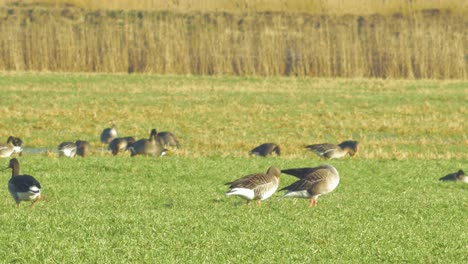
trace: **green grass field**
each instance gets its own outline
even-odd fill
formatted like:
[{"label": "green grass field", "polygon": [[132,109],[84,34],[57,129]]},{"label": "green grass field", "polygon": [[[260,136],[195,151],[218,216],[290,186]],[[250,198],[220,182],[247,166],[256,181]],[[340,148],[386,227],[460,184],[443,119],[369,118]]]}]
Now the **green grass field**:
[{"label": "green grass field", "polygon": [[[25,202],[18,210],[6,187],[11,170],[0,170],[3,186],[0,190],[0,263],[311,263],[466,263],[468,259],[468,229],[466,223],[468,212],[467,184],[459,183],[442,183],[437,179],[459,169],[468,170],[467,108],[468,84],[464,81],[338,79],[250,78],[135,75],[33,74],[1,73],[0,78],[0,139],[12,134],[22,138],[29,149],[48,149],[40,154],[27,152],[19,158],[22,173],[33,175],[42,183],[45,198],[31,210]],[[324,163],[334,165],[341,174],[341,183],[334,192],[320,197],[316,208],[308,208],[307,200],[279,199],[278,192],[258,207],[254,204],[249,208],[241,198],[224,196],[224,183],[254,172],[264,172],[271,165],[286,168],[317,166]],[[140,157],[130,158],[127,153],[114,157],[100,149],[99,134],[114,119],[121,136],[147,137],[151,128],[171,131],[181,140],[183,150],[170,150],[168,156],[161,158]],[[303,145],[324,142],[338,143],[348,139],[361,141],[361,149],[356,157],[325,161],[304,151]],[[84,158],[59,158],[54,150],[61,141],[89,140],[95,152]],[[282,146],[284,156],[264,158],[250,157],[246,153],[258,144],[273,141]],[[296,178],[282,174],[280,188],[292,183]],[[0,167],[6,167],[9,159],[0,159]]]}]

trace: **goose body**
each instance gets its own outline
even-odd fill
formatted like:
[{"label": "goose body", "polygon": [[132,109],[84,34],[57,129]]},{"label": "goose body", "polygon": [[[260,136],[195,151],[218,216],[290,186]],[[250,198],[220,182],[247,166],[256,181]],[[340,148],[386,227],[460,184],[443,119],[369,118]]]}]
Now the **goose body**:
[{"label": "goose body", "polygon": [[299,180],[288,186],[281,189],[287,191],[281,198],[303,198],[310,199],[309,207],[316,206],[317,202],[319,196],[332,192],[339,185],[340,179],[339,173],[333,166],[327,165],[322,165],[314,168],[302,168],[281,170],[281,172],[287,174],[297,177]]},{"label": "goose body", "polygon": [[23,141],[18,137],[10,136],[6,142],[11,141],[11,144],[12,142],[14,148],[14,152],[18,154],[20,157],[22,154],[22,149]]},{"label": "goose body", "polygon": [[18,160],[15,158],[11,159],[8,167],[12,169],[12,176],[8,183],[8,189],[11,195],[19,208],[21,201],[32,201],[31,207],[33,207],[35,203],[41,199],[41,185],[33,176],[29,175],[19,175],[19,164]]},{"label": "goose body", "polygon": [[13,144],[10,142],[6,143],[8,144],[0,144],[0,157],[5,158],[7,158],[11,156],[15,151]]},{"label": "goose body", "polygon": [[78,140],[75,142],[76,150],[76,155],[83,157],[84,157],[89,154],[90,150],[90,143],[87,141],[82,140]]},{"label": "goose body", "polygon": [[172,133],[167,131],[163,131],[158,133],[158,136],[161,142],[164,147],[171,146],[173,146],[177,148],[178,149],[182,147],[176,138]]},{"label": "goose body", "polygon": [[76,155],[77,151],[77,147],[76,143],[72,142],[63,142],[59,144],[57,148],[59,153],[59,156],[72,157],[73,157]]},{"label": "goose body", "polygon": [[141,139],[133,143],[128,147],[131,152],[131,156],[142,155],[157,156],[161,156],[165,155],[166,151],[163,147],[157,135],[157,133],[156,129],[152,129],[150,135],[149,139]]},{"label": "goose body", "polygon": [[358,141],[344,141],[337,145],[329,143],[314,144],[306,146],[306,148],[312,151],[319,156],[326,158],[326,159],[341,158],[347,155],[353,156],[357,153],[358,149]]},{"label": "goose body", "polygon": [[108,128],[105,128],[102,132],[100,138],[101,143],[105,144],[109,144],[113,139],[117,137],[117,131],[113,122],[110,123],[112,123],[112,127]]},{"label": "goose body", "polygon": [[279,178],[281,173],[279,169],[275,166],[271,166],[266,173],[258,173],[245,176],[239,179],[232,182],[226,183],[226,185],[229,185],[230,190],[224,194],[227,196],[239,196],[247,200],[247,204],[248,206],[251,200],[256,200],[258,205],[261,205],[261,201],[266,199],[273,195],[278,188],[279,184]]},{"label": "goose body", "polygon": [[113,155],[117,155],[119,152],[123,152],[127,150],[128,150],[129,146],[135,142],[135,139],[132,137],[121,137],[119,138],[114,138],[109,144],[109,148],[111,151]]},{"label": "goose body", "polygon": [[439,180],[442,181],[460,181],[466,183],[468,183],[468,176],[466,175],[465,174],[463,170],[459,170],[458,172],[449,174],[445,176],[440,178]]},{"label": "goose body", "polygon": [[273,143],[265,143],[256,147],[249,152],[249,154],[259,156],[265,157],[274,153],[276,153],[279,157],[281,154],[281,150],[279,146],[277,144]]}]

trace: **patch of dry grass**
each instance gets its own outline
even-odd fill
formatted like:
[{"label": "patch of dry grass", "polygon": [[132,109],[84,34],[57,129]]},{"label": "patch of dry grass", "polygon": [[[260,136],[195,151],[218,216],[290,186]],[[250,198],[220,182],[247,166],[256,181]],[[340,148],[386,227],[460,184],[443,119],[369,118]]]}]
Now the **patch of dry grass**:
[{"label": "patch of dry grass", "polygon": [[100,148],[99,134],[108,124],[109,120],[116,120],[120,135],[146,139],[151,128],[170,131],[179,137],[184,149],[179,151],[172,151],[170,155],[201,157],[206,156],[246,156],[249,150],[259,144],[272,141],[282,146],[284,158],[317,157],[304,150],[304,145],[325,142],[338,143],[344,140],[353,139],[361,142],[363,148],[356,159],[468,159],[466,148],[468,144],[466,120],[468,95],[465,81],[417,81],[357,79],[237,78],[219,77],[215,78],[142,75],[8,74],[1,75],[0,86],[3,104],[0,114],[4,119],[0,125],[1,137],[6,138],[10,133],[22,137],[28,147],[55,149],[60,141],[82,139],[90,141],[95,148]]}]

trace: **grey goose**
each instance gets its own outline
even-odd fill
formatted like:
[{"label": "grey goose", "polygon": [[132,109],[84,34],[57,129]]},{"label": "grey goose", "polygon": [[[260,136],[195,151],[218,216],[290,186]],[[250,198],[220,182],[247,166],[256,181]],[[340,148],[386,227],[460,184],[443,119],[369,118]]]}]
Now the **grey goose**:
[{"label": "grey goose", "polygon": [[267,173],[257,173],[248,175],[234,181],[226,183],[225,185],[229,185],[230,190],[225,193],[226,196],[239,196],[243,198],[247,201],[247,207],[252,200],[256,200],[258,205],[261,206],[261,201],[266,199],[273,195],[277,191],[279,184],[281,171],[276,167],[272,166],[268,168]]},{"label": "grey goose", "polygon": [[117,137],[119,138],[114,138],[109,144],[109,146],[108,146],[114,156],[118,154],[120,152],[124,152],[128,150],[129,146],[135,142],[135,139],[132,137]]},{"label": "grey goose", "polygon": [[344,141],[337,145],[329,143],[314,144],[306,146],[306,148],[312,151],[319,156],[323,157],[327,159],[339,158],[343,157],[348,154],[353,157],[357,152],[359,143],[356,141]]},{"label": "grey goose", "polygon": [[279,146],[275,143],[265,143],[263,144],[262,144],[249,151],[249,154],[258,156],[265,157],[274,153],[279,156],[281,155],[281,151],[280,146]]},{"label": "grey goose", "polygon": [[11,136],[9,136],[6,142],[6,144],[0,144],[0,157],[5,158],[7,158],[11,156],[12,154],[17,153],[19,154],[17,155],[21,155],[22,151],[22,147],[21,149],[22,144],[22,140],[19,138]]},{"label": "grey goose", "polygon": [[150,135],[149,139],[141,139],[131,144],[128,148],[130,150],[131,154],[132,157],[138,155],[161,156],[165,155],[166,153],[166,149],[164,149],[157,134],[157,130],[156,129],[152,129],[150,133]]},{"label": "grey goose", "polygon": [[316,206],[317,202],[319,196],[332,192],[338,185],[340,181],[340,177],[338,172],[332,165],[322,165],[312,168],[299,168],[282,170],[281,172],[287,174],[297,177],[299,180],[286,187],[280,189],[286,191],[282,198],[302,198],[309,199],[309,207]]},{"label": "grey goose", "polygon": [[179,142],[176,138],[173,133],[167,131],[163,131],[158,133],[158,136],[161,142],[164,147],[172,146],[177,148],[177,149],[181,148],[181,146]]}]

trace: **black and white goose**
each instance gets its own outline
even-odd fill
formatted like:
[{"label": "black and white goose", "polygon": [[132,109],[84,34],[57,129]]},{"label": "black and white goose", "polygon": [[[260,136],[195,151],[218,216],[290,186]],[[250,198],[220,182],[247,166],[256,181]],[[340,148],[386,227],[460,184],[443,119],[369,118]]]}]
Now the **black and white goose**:
[{"label": "black and white goose", "polygon": [[76,155],[77,151],[77,147],[76,143],[72,142],[63,142],[59,144],[57,148],[59,153],[59,156],[72,157],[73,157]]},{"label": "black and white goose", "polygon": [[468,176],[466,175],[465,175],[464,171],[460,169],[458,172],[449,174],[445,176],[440,178],[439,180],[442,181],[460,181],[466,183],[468,183]]},{"label": "black and white goose", "polygon": [[306,148],[312,151],[319,156],[323,157],[327,159],[339,158],[343,157],[348,154],[353,157],[357,152],[359,143],[356,141],[344,141],[337,145],[329,143],[314,144],[306,146]]},{"label": "black and white goose", "polygon": [[166,150],[162,145],[157,133],[156,129],[152,129],[150,133],[150,135],[149,139],[141,139],[131,144],[128,148],[131,152],[132,157],[137,155],[158,156],[162,156],[166,154]]},{"label": "black and white goose", "polygon": [[251,174],[243,177],[232,182],[227,183],[224,185],[229,185],[230,190],[224,194],[227,196],[239,196],[243,198],[247,201],[247,207],[252,200],[256,200],[258,205],[261,206],[261,201],[266,199],[273,195],[278,188],[279,184],[279,180],[281,172],[277,167],[271,166],[266,173],[261,173]]},{"label": "black and white goose", "polygon": [[19,207],[21,201],[32,201],[31,207],[34,207],[34,204],[41,199],[41,185],[33,176],[29,175],[19,175],[20,169],[18,159],[14,158],[10,160],[8,168],[12,168],[12,176],[8,183],[8,189],[16,203],[17,207]]},{"label": "black and white goose", "polygon": [[253,155],[265,157],[274,153],[279,156],[281,155],[281,150],[279,146],[275,143],[265,143],[256,147],[249,152],[250,155]]},{"label": "black and white goose", "polygon": [[331,165],[322,165],[312,168],[300,168],[281,170],[282,173],[288,174],[297,177],[299,180],[288,186],[281,189],[287,191],[281,198],[302,198],[309,199],[309,207],[316,206],[317,202],[319,196],[332,192],[339,184],[340,178],[338,171]]},{"label": "black and white goose", "polygon": [[115,127],[115,124],[112,120],[111,125],[113,125],[109,128],[105,128],[102,132],[100,136],[100,139],[101,143],[105,144],[109,144],[113,139],[117,137],[117,131]]}]

